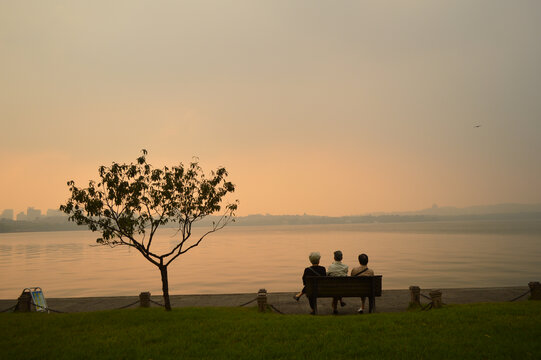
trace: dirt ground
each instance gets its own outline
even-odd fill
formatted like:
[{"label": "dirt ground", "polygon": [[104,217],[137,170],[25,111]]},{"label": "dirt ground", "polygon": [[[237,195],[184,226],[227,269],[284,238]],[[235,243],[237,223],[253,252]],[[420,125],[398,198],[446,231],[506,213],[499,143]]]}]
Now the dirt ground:
[{"label": "dirt ground", "polygon": [[[443,304],[459,304],[489,302],[502,302],[509,301],[523,294],[528,293],[515,301],[524,301],[528,298],[529,289],[526,285],[516,287],[478,288],[465,288],[441,289]],[[138,306],[138,293],[134,296],[107,297],[63,298],[46,298],[49,309],[63,312],[83,312],[116,309],[123,307],[134,308]],[[257,306],[256,298],[257,292],[241,294],[186,295],[171,295],[171,301],[172,307],[205,307],[210,306],[215,307],[219,306],[234,307],[249,303],[243,306]],[[298,303],[293,298],[294,292],[270,292],[267,298],[267,302],[280,312],[287,314],[301,314],[310,312],[307,298],[303,296]],[[402,290],[383,290],[382,296],[376,298],[376,312],[399,312],[407,309],[410,299],[410,293],[408,289]],[[360,304],[360,298],[343,298],[347,306],[339,307],[339,314],[355,314]],[[318,305],[319,315],[332,314],[330,298],[318,299]],[[0,304],[0,311],[7,309],[16,304],[17,299],[1,299]],[[161,294],[153,294],[151,306],[159,306],[163,301]],[[421,294],[428,296],[431,289],[421,289]],[[421,304],[428,304],[430,300],[421,296]]]}]

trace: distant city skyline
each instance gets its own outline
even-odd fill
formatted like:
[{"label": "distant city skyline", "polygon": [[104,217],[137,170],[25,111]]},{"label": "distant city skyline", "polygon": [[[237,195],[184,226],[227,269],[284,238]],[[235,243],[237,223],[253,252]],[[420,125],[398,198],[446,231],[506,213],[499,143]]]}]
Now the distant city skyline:
[{"label": "distant city skyline", "polygon": [[[507,204],[494,204],[476,205],[467,207],[441,206],[432,203],[432,206],[419,209],[412,209],[404,211],[372,212],[343,215],[341,216],[358,216],[392,214],[411,214],[420,213],[453,215],[454,214],[478,214],[527,212],[541,212],[541,203],[509,203]],[[16,211],[13,209],[0,209],[0,219],[23,220],[34,220],[43,217],[47,217],[68,216],[59,210],[55,209],[47,209],[43,214],[41,209],[37,209],[33,207],[26,207],[26,213],[23,211]],[[278,216],[297,216],[301,215],[308,216],[320,216],[325,217],[331,215],[323,214],[310,214],[305,212],[301,214],[280,214],[260,213],[248,214],[243,216],[267,215]]]},{"label": "distant city skyline", "polygon": [[0,209],[2,211],[0,214],[0,219],[33,220],[37,219],[41,217],[61,216],[65,215],[60,210],[56,209],[47,209],[43,214],[41,209],[37,209],[33,206],[29,206],[24,210],[16,211],[13,209]]},{"label": "distant city skyline", "polygon": [[464,207],[479,204],[518,203],[540,203],[541,155],[541,1],[463,0],[436,2],[428,0],[352,1],[333,2],[321,0],[205,2],[142,1],[117,2],[91,1],[0,1],[0,168],[0,207],[15,209],[14,217],[30,204],[37,209],[57,208],[70,196],[65,182],[73,179],[79,187],[96,178],[98,166],[133,162],[143,149],[149,150],[148,161],[156,167],[189,162],[197,155],[205,172],[224,165],[237,189],[230,200],[240,200],[238,214],[317,214],[335,216],[420,209],[436,204]]}]

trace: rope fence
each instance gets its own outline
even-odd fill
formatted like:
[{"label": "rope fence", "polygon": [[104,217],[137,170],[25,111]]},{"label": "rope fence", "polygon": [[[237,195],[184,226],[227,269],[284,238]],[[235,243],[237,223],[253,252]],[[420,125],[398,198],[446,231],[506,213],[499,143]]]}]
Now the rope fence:
[{"label": "rope fence", "polygon": [[[141,303],[140,298],[136,301],[113,309],[114,310],[120,310],[128,308]],[[57,310],[47,307],[41,306],[37,304],[31,304],[34,306],[51,312],[58,313],[68,313],[68,312]],[[0,309],[0,313],[9,312],[13,312],[17,309],[18,303],[8,308],[1,310]],[[161,307],[165,307],[165,305],[148,298],[149,302]],[[254,302],[257,301],[257,297],[253,299],[238,306],[242,307]],[[283,313],[271,304],[267,305],[277,312],[283,314]]]},{"label": "rope fence", "polygon": [[[65,312],[57,310],[47,307],[42,306],[38,304],[33,304],[36,308],[40,308],[50,312],[59,313],[65,313]],[[17,310],[18,304],[18,303],[6,309],[2,310],[0,310],[0,313],[9,312],[14,312]]]},{"label": "rope fence", "polygon": [[65,313],[65,312],[57,310],[52,309],[48,307],[46,307],[36,304],[34,304],[35,306],[43,309],[49,312],[60,313]]},{"label": "rope fence", "polygon": [[138,300],[130,304],[117,308],[115,309],[118,310],[119,310],[127,308],[139,303],[140,303],[140,300]]},{"label": "rope fence", "polygon": [[238,306],[241,307],[242,307],[251,303],[255,301],[257,301],[257,297],[247,302],[240,305]]},{"label": "rope fence", "polygon": [[260,312],[264,312],[264,311],[269,309],[273,310],[278,313],[284,315],[284,312],[281,311],[272,304],[267,303],[267,295],[266,291],[261,291],[265,289],[261,289],[259,292],[257,297],[242,304],[237,307],[242,307],[247,305],[256,301],[258,301],[258,307]]},{"label": "rope fence", "polygon": [[277,309],[274,305],[270,304],[268,304],[269,307],[278,313],[284,315],[284,313]]},{"label": "rope fence", "polygon": [[140,294],[140,298],[136,301],[130,304],[117,308],[115,309],[118,310],[128,308],[139,303],[141,307],[149,307],[150,303],[163,307],[165,307],[165,305],[150,299],[150,293],[146,292],[148,293],[142,293]]},{"label": "rope fence", "polygon": [[[420,311],[425,311],[429,310],[433,308],[438,308],[442,305],[448,305],[441,301],[441,291],[437,290],[430,293],[430,297],[420,293],[420,288],[417,286],[410,286],[409,291],[410,289],[411,298],[410,305],[416,306],[414,305],[420,306]],[[539,282],[531,282],[527,285],[529,286],[529,290],[518,296],[506,302],[513,302],[522,298],[531,293],[531,299],[537,300],[541,300],[541,286]],[[421,304],[420,297],[430,300],[430,303],[426,304]]]},{"label": "rope fence", "polygon": [[[0,313],[11,312],[32,312],[32,309],[42,309],[48,312],[57,313],[68,313],[70,312],[62,311],[58,310],[35,303],[31,296],[27,293],[23,291],[23,293],[16,304],[6,309],[0,310]],[[134,302],[112,309],[115,310],[119,310],[128,308],[138,304],[142,307],[149,307],[151,303],[162,307],[166,306],[149,298],[151,293],[142,293],[139,295],[139,299]]]},{"label": "rope fence", "polygon": [[523,294],[511,300],[509,300],[509,302],[513,302],[529,294],[530,294],[531,291],[529,290],[527,291]]},{"label": "rope fence", "polygon": [[[411,297],[410,306],[418,306],[421,311],[427,311],[435,308],[439,308],[443,305],[447,305],[441,301],[442,295],[440,290],[431,291],[429,296],[421,293],[419,287],[415,286],[409,286]],[[260,312],[264,312],[270,310],[280,314],[285,314],[274,305],[267,302],[267,293],[265,289],[260,289],[256,297],[237,306],[243,307],[252,303],[256,302]],[[11,307],[1,310],[0,313],[23,311],[22,312],[31,311],[32,307],[43,309],[49,312],[58,313],[69,313],[67,312],[58,310],[32,303],[24,303],[19,297],[19,302]],[[136,301],[114,309],[119,310],[128,308],[138,304],[142,307],[149,307],[151,303],[161,307],[165,307],[165,305],[154,300],[150,299],[150,292],[140,293],[138,301]],[[529,282],[529,290],[507,302],[514,302],[530,294],[530,299],[535,300],[541,300],[541,284],[538,282]],[[421,297],[430,301],[428,304],[421,304]]]},{"label": "rope fence", "polygon": [[11,307],[0,311],[0,313],[9,312],[7,311],[13,310],[15,309],[17,305],[14,305]]},{"label": "rope fence", "polygon": [[150,299],[150,302],[155,304],[156,305],[163,307],[165,307],[165,305],[157,302]]}]

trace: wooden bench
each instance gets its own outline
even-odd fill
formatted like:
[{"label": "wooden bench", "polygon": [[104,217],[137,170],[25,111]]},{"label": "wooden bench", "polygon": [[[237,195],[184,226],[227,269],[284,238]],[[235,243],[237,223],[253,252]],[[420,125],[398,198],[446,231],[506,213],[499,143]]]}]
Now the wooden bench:
[{"label": "wooden bench", "polygon": [[317,314],[317,298],[348,297],[368,297],[369,301],[369,312],[372,313],[375,309],[375,297],[380,297],[382,293],[382,275],[374,276],[343,277],[321,276],[306,277],[306,295],[313,300],[315,313]]}]

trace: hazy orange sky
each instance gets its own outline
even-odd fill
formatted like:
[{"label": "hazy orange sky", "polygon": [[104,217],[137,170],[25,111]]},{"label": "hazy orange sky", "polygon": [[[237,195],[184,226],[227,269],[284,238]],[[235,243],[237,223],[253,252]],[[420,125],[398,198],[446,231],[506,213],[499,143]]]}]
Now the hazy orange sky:
[{"label": "hazy orange sky", "polygon": [[508,202],[541,203],[541,2],[536,0],[394,1],[140,1],[35,1],[0,1],[0,209],[55,208],[68,197],[66,181],[72,178],[81,184],[97,176],[98,165],[134,161],[143,147],[149,150],[149,162],[158,166],[190,161],[196,155],[205,169],[225,165],[238,189],[234,197],[240,199],[239,216],[257,213],[343,215],[422,209],[433,205],[464,206]]}]

